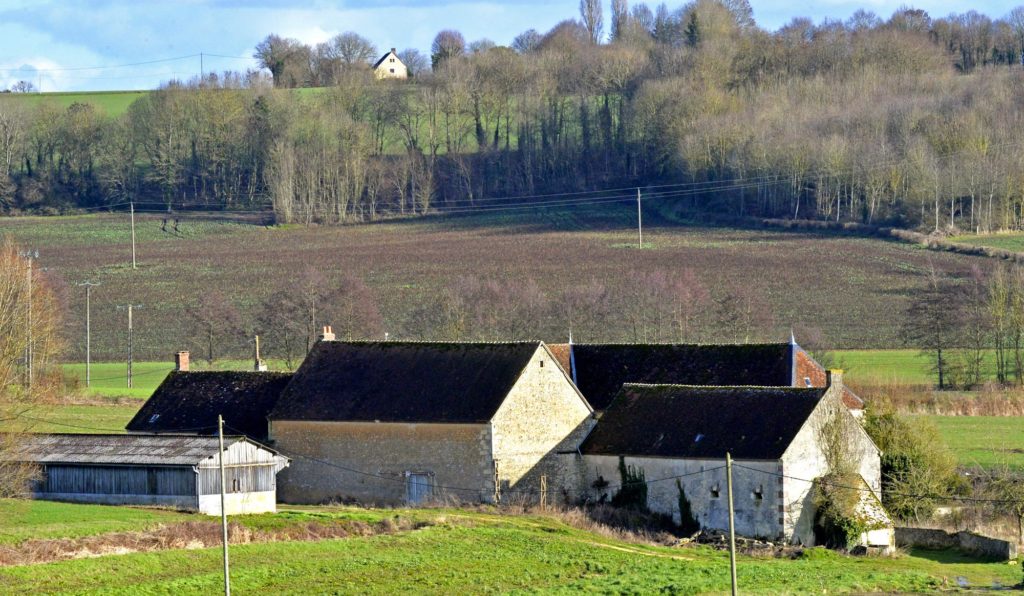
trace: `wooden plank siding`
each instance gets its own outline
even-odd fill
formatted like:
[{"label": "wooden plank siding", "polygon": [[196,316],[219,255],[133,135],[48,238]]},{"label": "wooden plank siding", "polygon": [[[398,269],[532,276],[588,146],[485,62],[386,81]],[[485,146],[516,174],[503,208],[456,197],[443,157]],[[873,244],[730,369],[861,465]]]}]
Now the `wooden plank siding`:
[{"label": "wooden plank siding", "polygon": [[43,468],[43,478],[35,492],[44,493],[73,494],[192,496],[196,494],[196,473],[192,467],[123,466],[93,466],[49,464]]}]

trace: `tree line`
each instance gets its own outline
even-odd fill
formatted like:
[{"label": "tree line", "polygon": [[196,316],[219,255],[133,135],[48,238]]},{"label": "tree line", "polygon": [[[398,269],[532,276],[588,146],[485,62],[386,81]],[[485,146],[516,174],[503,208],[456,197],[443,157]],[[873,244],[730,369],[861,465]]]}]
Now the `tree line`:
[{"label": "tree line", "polygon": [[269,211],[281,222],[326,223],[367,221],[383,216],[494,209],[553,194],[660,184],[677,184],[656,198],[676,209],[729,215],[832,219],[943,230],[957,228],[981,231],[1020,227],[1024,204],[1024,107],[1018,91],[1024,80],[1024,6],[995,21],[974,11],[937,19],[918,9],[902,8],[886,19],[862,10],[846,21],[796,19],[772,33],[757,26],[746,0],[697,0],[675,8],[614,0],[606,36],[601,2],[584,0],[579,18],[563,21],[547,32],[523,31],[507,48],[448,29],[437,34],[428,57],[410,49],[398,53],[415,75],[408,82],[377,81],[368,65],[378,49],[351,31],[315,47],[271,34],[253,50],[263,69],[170,82],[134,102],[124,115],[108,116],[90,103],[61,108],[45,101],[32,105],[12,95],[0,98],[0,207],[9,212],[103,208],[129,201],[151,201],[163,207]]}]

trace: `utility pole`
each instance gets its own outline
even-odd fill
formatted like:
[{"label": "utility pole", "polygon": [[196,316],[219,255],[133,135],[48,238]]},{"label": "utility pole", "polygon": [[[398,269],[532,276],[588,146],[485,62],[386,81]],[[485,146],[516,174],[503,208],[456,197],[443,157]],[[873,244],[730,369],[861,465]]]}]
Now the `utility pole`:
[{"label": "utility pole", "polygon": [[86,303],[86,385],[89,388],[91,384],[91,288],[102,284],[85,281],[76,285],[86,287],[87,298]]},{"label": "utility pole", "polygon": [[224,446],[223,431],[224,423],[222,415],[218,415],[218,431],[220,451],[219,453],[220,491],[222,531],[223,557],[224,590],[225,596],[230,596],[229,556],[228,551],[228,530],[226,508],[225,484],[226,480],[224,464]]},{"label": "utility pole", "polygon": [[638,220],[638,248],[642,249],[642,222],[641,199],[641,192],[639,186],[637,189],[637,198]]},{"label": "utility pole", "polygon": [[132,266],[133,270],[137,268],[136,265],[136,239],[135,230],[134,207],[134,202],[130,202],[130,207],[131,232],[132,254]]},{"label": "utility pole", "polygon": [[202,87],[204,76],[204,72],[203,59],[204,57],[202,51],[200,54],[200,86]]},{"label": "utility pole", "polygon": [[737,586],[736,557],[735,534],[734,508],[733,493],[732,468],[732,461],[731,454],[727,452],[726,457],[727,489],[729,517],[729,537],[730,567],[732,594],[734,596],[738,595]]},{"label": "utility pole", "polygon": [[142,307],[139,305],[128,304],[123,306],[118,306],[118,309],[127,308],[128,324],[127,351],[127,388],[133,388],[133,372],[132,368],[133,362],[133,309]]}]

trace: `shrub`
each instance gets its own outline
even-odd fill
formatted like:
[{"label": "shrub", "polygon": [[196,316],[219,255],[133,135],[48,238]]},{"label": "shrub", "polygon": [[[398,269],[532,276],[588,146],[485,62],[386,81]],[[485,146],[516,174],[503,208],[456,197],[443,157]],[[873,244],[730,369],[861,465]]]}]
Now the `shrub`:
[{"label": "shrub", "polygon": [[857,545],[862,534],[870,528],[870,522],[857,514],[857,506],[860,499],[860,492],[856,487],[862,482],[856,474],[845,474],[829,474],[818,479],[815,484],[815,522],[814,529],[816,542],[834,549],[849,549]]},{"label": "shrub", "polygon": [[903,416],[890,409],[879,412],[868,411],[866,415],[865,428],[881,451],[882,493],[883,503],[891,514],[900,519],[920,521],[931,516],[943,495],[966,494],[970,489],[966,482],[957,473],[955,457],[942,440],[935,426],[924,419]]},{"label": "shrub", "polygon": [[619,468],[621,480],[621,488],[612,498],[611,502],[612,506],[632,508],[643,510],[647,510],[647,485],[643,469],[625,465],[624,457],[619,458]]}]

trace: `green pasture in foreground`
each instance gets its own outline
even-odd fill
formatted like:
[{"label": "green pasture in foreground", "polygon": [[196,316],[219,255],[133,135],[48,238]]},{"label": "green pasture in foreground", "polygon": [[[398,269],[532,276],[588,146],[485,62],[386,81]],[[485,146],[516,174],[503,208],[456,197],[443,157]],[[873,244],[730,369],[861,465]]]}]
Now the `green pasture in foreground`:
[{"label": "green pasture in foreground", "polygon": [[960,465],[967,467],[979,466],[986,467],[999,467],[1005,465],[1018,469],[1024,469],[1024,417],[976,416],[927,416],[938,428],[944,441],[954,452]]},{"label": "green pasture in foreground", "polygon": [[[551,516],[507,516],[478,511],[335,510],[327,515],[396,515],[429,521],[430,525],[414,531],[313,542],[286,542],[242,545],[231,548],[232,587],[239,593],[465,593],[516,592],[573,593],[583,591],[609,593],[722,593],[729,589],[728,553],[704,547],[663,547],[628,543],[570,526]],[[798,559],[738,557],[739,587],[747,593],[919,592],[947,588],[960,576],[977,588],[1014,585],[1020,581],[1021,567],[973,560],[947,551],[916,551],[894,558],[845,556],[821,549],[808,549]],[[15,593],[160,593],[193,594],[217,592],[222,583],[220,549],[175,550],[77,559],[47,564],[0,569],[0,591]],[[69,532],[92,533],[98,525],[81,522],[75,505],[52,504],[35,517],[48,536],[55,536],[52,519],[69,518]],[[107,509],[118,527],[131,523],[124,515],[145,515],[137,510],[92,507],[86,516],[100,516]],[[262,517],[269,523],[291,523],[292,511]],[[30,520],[17,528],[22,535],[33,525]],[[154,522],[153,518],[138,519],[140,529]],[[308,509],[294,520],[301,521],[315,513]]]},{"label": "green pasture in foreground", "polygon": [[0,499],[0,545],[16,544],[31,539],[76,538],[104,533],[143,530],[156,524],[195,519],[196,516],[154,508],[136,508],[70,504],[46,501]]}]

